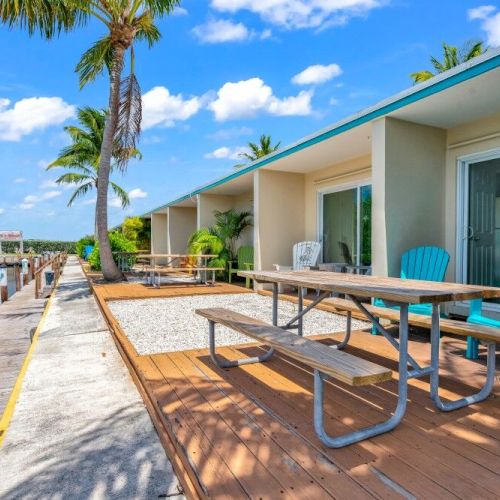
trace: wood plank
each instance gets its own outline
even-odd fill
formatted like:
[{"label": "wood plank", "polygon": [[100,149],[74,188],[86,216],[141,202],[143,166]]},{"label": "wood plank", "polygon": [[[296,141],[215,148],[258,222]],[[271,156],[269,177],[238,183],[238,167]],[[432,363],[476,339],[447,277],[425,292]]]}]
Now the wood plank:
[{"label": "wood plank", "polygon": [[[278,359],[270,363],[255,365],[245,365],[233,371],[232,376],[237,377],[242,390],[259,391],[259,398],[273,410],[284,417],[312,442],[320,443],[311,424],[312,420],[312,393],[304,388],[293,379],[281,375],[275,366],[280,364]],[[352,445],[348,447],[332,450],[325,447],[325,451],[336,463],[340,463],[349,471],[362,463],[374,468],[395,482],[408,492],[422,497],[435,498],[455,498],[450,492],[403,462],[396,456],[386,452],[378,445],[374,439],[369,439]],[[335,415],[327,413],[326,423],[327,431],[333,435],[338,435],[355,430],[352,416],[348,414],[339,419]],[[235,359],[244,353],[248,354],[249,350],[245,347],[234,348],[234,354],[228,359]]]},{"label": "wood plank", "polygon": [[[500,329],[486,326],[473,324],[462,321],[453,320],[442,318],[440,320],[440,327],[441,331],[461,336],[472,336],[478,339],[500,343]],[[375,316],[381,318],[390,320],[398,323],[400,319],[400,314],[399,310],[364,304],[364,307]],[[339,298],[330,298],[323,301],[325,304],[330,305],[339,310],[358,312],[358,307],[352,301]],[[409,323],[414,326],[430,329],[432,324],[432,317],[420,314],[409,313],[408,318]]]},{"label": "wood plank", "polygon": [[329,291],[367,298],[375,297],[394,302],[415,304],[433,302],[438,303],[479,298],[500,298],[500,288],[418,280],[407,280],[403,279],[318,271],[241,271],[237,274],[242,277],[249,277],[258,282],[277,283],[287,284],[292,286]]},{"label": "wood plank", "polygon": [[277,349],[335,378],[351,385],[363,385],[383,382],[392,378],[392,371],[380,366],[348,354],[342,351],[331,349],[308,339],[258,320],[227,309],[219,308],[197,309],[196,313],[208,319],[251,337]]},{"label": "wood plank", "polygon": [[[238,483],[250,498],[262,498],[268,495],[273,496],[281,496],[284,492],[284,486],[277,481],[271,472],[255,459],[246,445],[220,418],[214,418],[212,414],[203,403],[196,389],[177,367],[169,355],[151,357],[164,375],[168,374],[168,382],[174,390],[180,401],[189,401],[189,421],[193,430],[197,425],[203,433],[205,443],[202,445],[206,451],[210,451],[212,456],[218,457],[219,468],[226,468],[234,475],[233,482]],[[214,482],[210,475],[215,471],[210,471],[204,478],[205,482],[210,481]],[[164,412],[168,415],[172,407],[164,407]],[[248,464],[251,464],[251,475],[248,474]],[[286,496],[295,497],[292,490]],[[201,468],[200,473],[206,472]]]},{"label": "wood plank", "polygon": [[259,405],[256,399],[246,394],[233,384],[228,370],[217,368],[207,357],[206,349],[182,353],[202,374],[214,384],[242,410],[250,421],[249,425],[259,428],[281,447],[285,453],[307,470],[313,479],[318,482],[335,497],[346,497],[353,494],[358,498],[371,497],[363,486],[356,483],[348,474],[343,471],[318,447],[313,447],[308,440],[296,432],[293,426],[263,405]]}]

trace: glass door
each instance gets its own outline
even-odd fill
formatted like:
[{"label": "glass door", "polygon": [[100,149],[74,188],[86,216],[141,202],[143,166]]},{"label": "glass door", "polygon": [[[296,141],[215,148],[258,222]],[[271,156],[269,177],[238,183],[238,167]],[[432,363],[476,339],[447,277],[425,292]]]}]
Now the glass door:
[{"label": "glass door", "polygon": [[345,263],[351,265],[371,265],[371,186],[365,185],[337,191],[321,194],[322,210],[321,230],[322,252],[322,259],[324,263]]},{"label": "glass door", "polygon": [[468,220],[466,240],[467,253],[467,283],[489,286],[500,286],[500,158],[497,158],[468,164]]}]

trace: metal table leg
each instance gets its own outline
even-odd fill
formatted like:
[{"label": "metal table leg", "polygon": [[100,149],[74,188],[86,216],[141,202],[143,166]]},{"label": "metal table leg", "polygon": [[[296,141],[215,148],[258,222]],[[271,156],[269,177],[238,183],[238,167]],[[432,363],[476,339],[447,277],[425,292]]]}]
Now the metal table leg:
[{"label": "metal table leg", "polygon": [[431,336],[431,366],[433,370],[431,374],[431,390],[430,395],[437,408],[443,411],[451,411],[485,400],[491,393],[494,385],[495,377],[496,345],[494,342],[487,342],[488,349],[487,354],[487,372],[485,384],[480,391],[470,396],[464,397],[455,401],[443,402],[439,395],[439,361],[440,339],[440,312],[439,305],[433,304]]},{"label": "metal table leg", "polygon": [[336,437],[332,437],[327,434],[324,428],[324,381],[329,377],[317,369],[314,373],[314,424],[315,430],[320,440],[328,447],[337,448],[343,447],[389,431],[395,428],[401,421],[405,413],[407,402],[408,376],[408,304],[401,304],[400,323],[399,364],[398,401],[396,409],[393,415],[386,421],[351,433]]}]

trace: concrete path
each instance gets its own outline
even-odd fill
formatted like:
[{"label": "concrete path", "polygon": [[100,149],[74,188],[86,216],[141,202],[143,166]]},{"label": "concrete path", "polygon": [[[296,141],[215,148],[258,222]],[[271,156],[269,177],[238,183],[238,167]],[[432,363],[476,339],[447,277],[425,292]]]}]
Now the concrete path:
[{"label": "concrete path", "polygon": [[32,498],[37,499],[104,499],[108,498],[135,499],[179,498],[180,487],[137,390],[116,348],[76,259],[70,257],[51,305],[32,359],[27,372],[13,418],[0,451],[0,499]]},{"label": "concrete path", "polygon": [[7,302],[0,304],[0,419],[4,411],[31,343],[30,335],[36,328],[42,316],[47,299],[35,299],[35,283],[33,279],[29,284],[9,298]]}]

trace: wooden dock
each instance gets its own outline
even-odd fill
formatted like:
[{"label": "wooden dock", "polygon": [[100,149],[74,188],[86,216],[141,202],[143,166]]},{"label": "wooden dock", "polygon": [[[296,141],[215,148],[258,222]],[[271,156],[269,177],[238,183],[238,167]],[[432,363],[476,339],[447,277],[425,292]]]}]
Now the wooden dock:
[{"label": "wooden dock", "polygon": [[[440,412],[430,403],[428,380],[410,380],[408,409],[402,424],[390,433],[338,450],[328,449],[318,439],[313,430],[313,378],[310,368],[279,353],[267,363],[222,370],[214,366],[206,349],[139,356],[106,305],[106,301],[127,296],[122,289],[113,286],[96,288],[96,295],[114,333],[116,342],[144,399],[166,450],[189,496],[195,498],[318,498],[498,498],[500,479],[500,379],[496,383],[493,394],[487,401],[449,413]],[[337,434],[385,420],[395,408],[397,397],[397,354],[383,337],[355,331],[347,351],[394,370],[396,379],[375,386],[354,388],[334,381],[327,382],[325,398],[326,428],[329,433]],[[464,359],[465,344],[463,339],[445,336],[442,340],[441,396],[452,399],[469,394],[482,385],[485,373],[484,358],[476,362]],[[220,355],[230,360],[263,352],[257,345],[220,347]],[[411,338],[410,351],[417,361],[428,364],[431,346],[421,338]],[[341,334],[317,337],[320,341],[330,344],[340,340]],[[175,289],[170,289],[170,296],[175,296]]]},{"label": "wooden dock", "polygon": [[39,323],[45,307],[46,299],[35,299],[35,281],[33,280],[20,291],[16,293],[5,302],[0,305],[0,418],[4,411],[26,355],[31,343],[31,336]]}]

